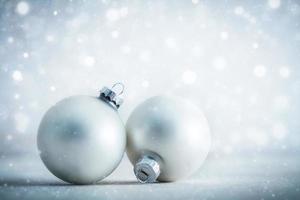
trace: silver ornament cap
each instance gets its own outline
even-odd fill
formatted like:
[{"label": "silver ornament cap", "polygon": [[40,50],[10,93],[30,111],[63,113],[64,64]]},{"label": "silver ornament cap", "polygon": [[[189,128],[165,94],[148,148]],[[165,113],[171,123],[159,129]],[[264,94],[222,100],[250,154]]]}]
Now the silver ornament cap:
[{"label": "silver ornament cap", "polygon": [[153,159],[153,158],[146,156],[144,156],[135,164],[134,169],[135,176],[136,176],[139,182],[144,183],[151,183],[156,182],[156,180],[158,177],[160,173],[160,168],[158,162]]},{"label": "silver ornament cap", "polygon": [[[123,99],[119,96],[123,93],[124,89],[124,85],[121,83],[115,83],[111,88],[105,87],[104,87],[100,90],[100,94],[99,98],[101,99],[112,106],[116,109],[118,109],[121,105],[123,103]],[[117,92],[116,89],[117,91],[116,87],[119,86],[122,88]]]}]

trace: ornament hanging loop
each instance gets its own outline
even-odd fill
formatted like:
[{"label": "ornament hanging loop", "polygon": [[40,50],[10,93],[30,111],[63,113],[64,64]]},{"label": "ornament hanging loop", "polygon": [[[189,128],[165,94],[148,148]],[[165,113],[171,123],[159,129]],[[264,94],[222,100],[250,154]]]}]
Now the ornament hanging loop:
[{"label": "ornament hanging loop", "polygon": [[125,87],[123,83],[119,82],[115,83],[111,88],[113,92],[114,91],[116,94],[118,96],[123,94]]}]

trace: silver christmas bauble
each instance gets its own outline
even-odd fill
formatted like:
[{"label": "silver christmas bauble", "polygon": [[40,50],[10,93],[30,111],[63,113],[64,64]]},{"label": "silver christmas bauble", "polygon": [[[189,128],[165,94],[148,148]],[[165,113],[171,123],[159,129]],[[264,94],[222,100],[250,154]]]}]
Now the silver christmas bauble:
[{"label": "silver christmas bauble", "polygon": [[140,182],[170,181],[173,181],[187,177],[199,169],[206,158],[211,145],[211,138],[209,126],[205,117],[199,108],[188,101],[177,97],[165,96],[157,96],[149,99],[138,106],[131,114],[126,124],[127,140],[127,154],[131,162],[134,166],[134,171],[137,178]]},{"label": "silver christmas bauble", "polygon": [[64,99],[49,109],[43,118],[39,127],[38,132],[37,142],[40,153],[40,157],[48,169],[57,177],[67,182],[78,184],[89,184],[97,182],[110,174],[118,165],[122,158],[126,144],[126,136],[124,126],[117,112],[117,109],[121,102],[117,97],[116,93],[104,87],[99,98],[86,96],[74,96]]}]

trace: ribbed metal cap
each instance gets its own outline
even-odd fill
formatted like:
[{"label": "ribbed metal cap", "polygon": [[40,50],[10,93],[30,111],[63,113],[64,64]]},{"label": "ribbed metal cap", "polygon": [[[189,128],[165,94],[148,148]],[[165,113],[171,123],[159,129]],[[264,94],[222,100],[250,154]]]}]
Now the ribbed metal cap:
[{"label": "ribbed metal cap", "polygon": [[158,162],[151,158],[146,156],[144,156],[136,163],[134,167],[134,171],[135,175],[139,182],[144,183],[151,183],[156,182],[156,180],[158,177],[160,173],[160,168]]},{"label": "ribbed metal cap", "polygon": [[[101,89],[99,98],[103,100],[111,105],[115,108],[118,109],[123,102],[123,99],[119,96],[123,93],[124,87],[124,85],[120,83],[117,83],[113,85],[112,88],[104,87]],[[121,85],[122,87],[121,91],[118,93],[115,92],[114,89],[117,85]]]}]

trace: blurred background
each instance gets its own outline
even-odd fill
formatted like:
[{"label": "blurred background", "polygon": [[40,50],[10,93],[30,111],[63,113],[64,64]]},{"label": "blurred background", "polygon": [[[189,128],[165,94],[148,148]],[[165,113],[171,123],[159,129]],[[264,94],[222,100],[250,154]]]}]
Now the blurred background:
[{"label": "blurred background", "polygon": [[[125,84],[124,103],[119,111],[124,123],[137,104],[154,95],[168,93],[188,98],[201,108],[209,121],[213,137],[213,145],[208,161],[221,159],[226,163],[232,164],[243,163],[241,168],[222,167],[225,174],[236,173],[241,170],[246,173],[253,169],[278,172],[276,176],[280,176],[290,172],[295,181],[291,184],[294,192],[300,192],[299,185],[300,122],[300,63],[300,3],[296,0],[255,0],[251,1],[219,0],[154,1],[80,0],[60,1],[56,0],[32,1],[0,0],[0,155],[3,181],[10,170],[23,171],[22,162],[26,156],[32,157],[39,162],[36,144],[37,129],[42,116],[49,107],[63,98],[77,94],[97,96],[102,86],[111,86],[117,81]],[[126,157],[120,167],[130,165]],[[131,168],[124,171],[132,176]],[[207,166],[207,171],[217,172]],[[14,157],[20,158],[16,161],[10,159]]]}]

